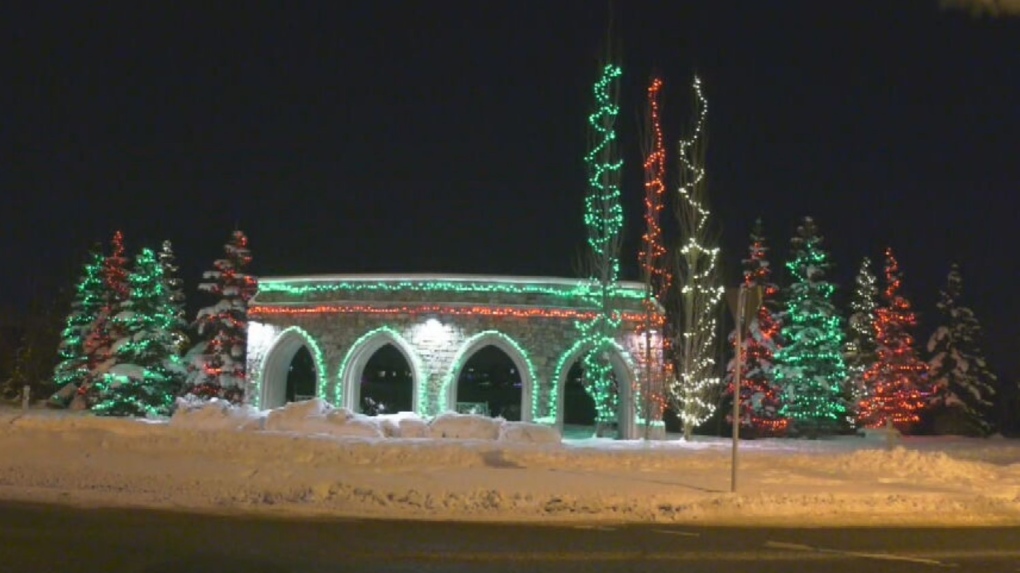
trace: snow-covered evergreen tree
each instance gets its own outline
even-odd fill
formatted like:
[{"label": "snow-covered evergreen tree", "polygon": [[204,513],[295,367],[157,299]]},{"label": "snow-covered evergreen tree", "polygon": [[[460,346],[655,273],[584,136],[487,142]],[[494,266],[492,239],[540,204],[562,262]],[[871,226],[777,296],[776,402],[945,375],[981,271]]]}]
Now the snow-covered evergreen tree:
[{"label": "snow-covered evergreen tree", "polygon": [[[762,295],[761,305],[755,316],[746,327],[746,334],[741,340],[741,426],[753,429],[757,435],[771,436],[784,434],[789,422],[780,415],[782,404],[782,391],[774,382],[774,354],[780,348],[781,326],[777,316],[779,288],[772,280],[770,264],[767,255],[769,249],[764,236],[761,218],[755,221],[750,237],[749,256],[742,261],[745,287],[751,289],[760,287]],[[732,397],[736,360],[736,352],[728,364],[726,379],[729,393]],[[736,346],[736,329],[729,336],[730,346]]]},{"label": "snow-covered evergreen tree", "polygon": [[920,421],[920,414],[928,403],[931,392],[927,382],[928,366],[918,358],[914,345],[915,341],[910,332],[917,324],[917,318],[910,301],[901,294],[902,276],[898,263],[891,249],[887,249],[885,256],[885,289],[882,296],[882,304],[876,311],[876,328],[877,359],[864,373],[865,397],[859,402],[858,424],[863,427],[874,428],[883,427],[890,423],[902,431],[908,431]]},{"label": "snow-covered evergreen tree", "polygon": [[993,398],[996,394],[997,378],[989,369],[980,345],[982,337],[982,329],[972,310],[959,302],[963,292],[962,277],[957,264],[953,264],[949,273],[946,286],[940,293],[940,301],[936,304],[943,321],[929,339],[927,349],[931,356],[929,363],[931,383],[936,391],[935,398],[936,404],[944,408],[951,408],[982,434],[989,434],[994,426],[992,419]]},{"label": "snow-covered evergreen tree", "polygon": [[104,284],[103,293],[105,298],[93,324],[86,337],[85,342],[86,353],[90,356],[90,378],[79,388],[79,394],[87,396],[88,405],[94,404],[97,397],[92,384],[101,379],[115,362],[113,344],[123,334],[117,330],[119,326],[114,318],[128,298],[130,288],[128,282],[129,273],[128,266],[129,262],[125,253],[124,238],[121,231],[117,231],[111,241],[111,253],[104,258],[101,273],[101,277]]},{"label": "snow-covered evergreen tree", "polygon": [[786,264],[793,280],[787,291],[786,311],[782,330],[784,345],[776,354],[775,381],[783,390],[784,405],[781,414],[789,418],[794,433],[810,436],[837,431],[846,425],[847,404],[844,395],[846,370],[842,355],[843,335],[840,318],[832,301],[835,285],[824,278],[831,264],[828,253],[821,248],[822,238],[812,217],[805,217],[791,241],[792,259]]},{"label": "snow-covered evergreen tree", "polygon": [[[96,361],[95,355],[87,352],[85,342],[94,327],[95,323],[107,300],[106,288],[102,276],[104,256],[98,247],[91,252],[83,268],[83,272],[76,289],[70,312],[67,317],[58,349],[58,362],[54,370],[54,383],[58,390],[70,384],[77,388],[85,385],[89,380]],[[64,399],[55,396],[50,400],[53,405],[64,406]]]},{"label": "snow-covered evergreen tree", "polygon": [[875,275],[871,272],[871,258],[864,257],[855,280],[855,289],[851,298],[848,334],[844,353],[848,374],[849,395],[855,411],[857,403],[864,397],[864,372],[874,364],[877,359],[877,349],[875,325],[877,319],[878,289]]},{"label": "snow-covered evergreen tree", "polygon": [[165,240],[157,257],[163,271],[164,280],[170,297],[170,302],[174,311],[175,322],[171,330],[178,352],[183,352],[187,339],[186,333],[187,323],[185,316],[185,304],[186,298],[182,286],[182,281],[178,275],[178,268],[171,241]]},{"label": "snow-covered evergreen tree", "polygon": [[246,381],[247,311],[249,302],[257,290],[257,279],[245,272],[252,259],[248,245],[248,239],[242,231],[236,230],[225,247],[225,258],[214,261],[214,270],[205,272],[203,276],[208,281],[200,284],[199,289],[219,297],[218,303],[199,310],[196,321],[196,329],[201,341],[188,354],[188,368],[187,391],[198,396],[224,398],[238,403],[245,398]]},{"label": "snow-covered evergreen tree", "polygon": [[128,276],[129,293],[114,321],[117,331],[122,335],[113,346],[113,364],[97,385],[98,401],[92,410],[99,415],[126,416],[165,416],[170,414],[187,369],[178,354],[172,332],[177,316],[163,273],[163,268],[152,250],[145,249],[136,257],[133,272]]}]

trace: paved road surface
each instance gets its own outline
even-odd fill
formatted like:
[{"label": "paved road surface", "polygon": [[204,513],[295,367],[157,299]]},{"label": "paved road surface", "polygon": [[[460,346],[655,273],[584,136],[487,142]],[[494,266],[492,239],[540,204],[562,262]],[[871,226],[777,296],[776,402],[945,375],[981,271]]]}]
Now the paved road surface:
[{"label": "paved road surface", "polygon": [[577,572],[765,573],[769,572],[886,573],[939,571],[948,568],[958,572],[1020,573],[1020,528],[956,529],[754,529],[671,526],[566,526],[474,524],[249,517],[216,517],[179,513],[116,509],[87,509],[0,503],[0,571],[16,573],[136,572],[145,573],[476,572],[494,573]]}]

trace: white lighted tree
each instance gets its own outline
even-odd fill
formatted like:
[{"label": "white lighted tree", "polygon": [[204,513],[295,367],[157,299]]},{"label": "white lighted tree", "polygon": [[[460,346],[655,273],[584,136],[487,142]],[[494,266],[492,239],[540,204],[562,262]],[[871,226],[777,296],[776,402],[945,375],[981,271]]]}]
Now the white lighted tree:
[{"label": "white lighted tree", "polygon": [[709,215],[707,185],[705,178],[705,154],[704,133],[706,129],[707,102],[702,92],[700,79],[695,77],[693,84],[695,99],[694,125],[688,137],[680,140],[678,148],[680,179],[675,210],[680,229],[681,245],[676,274],[680,297],[679,326],[674,345],[678,362],[676,378],[670,384],[669,395],[683,426],[684,439],[690,439],[695,428],[706,420],[715,410],[721,389],[721,379],[717,371],[717,312],[723,294],[717,263],[719,248],[710,244],[714,238],[708,223]]}]

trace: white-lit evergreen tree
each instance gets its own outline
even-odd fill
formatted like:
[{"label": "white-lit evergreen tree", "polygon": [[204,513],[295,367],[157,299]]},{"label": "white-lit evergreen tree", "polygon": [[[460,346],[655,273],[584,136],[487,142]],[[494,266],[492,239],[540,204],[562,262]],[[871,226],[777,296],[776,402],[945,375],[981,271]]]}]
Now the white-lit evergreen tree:
[{"label": "white-lit evergreen tree", "polygon": [[187,355],[188,371],[186,391],[197,396],[210,398],[217,397],[240,403],[245,397],[247,376],[246,372],[247,318],[248,303],[257,291],[257,279],[245,272],[252,259],[248,244],[248,238],[241,230],[235,230],[225,248],[225,257],[214,261],[214,270],[205,272],[203,276],[207,281],[200,284],[199,289],[219,298],[215,304],[199,310],[195,324],[200,341]]},{"label": "white-lit evergreen tree", "polygon": [[960,416],[980,434],[989,434],[994,426],[992,420],[993,402],[997,389],[997,377],[990,370],[981,347],[982,329],[972,310],[960,302],[963,292],[962,277],[957,264],[953,264],[947,278],[946,286],[941,292],[937,307],[941,316],[941,323],[929,339],[927,349],[931,356],[929,363],[930,371],[930,380],[935,390],[934,399],[937,405],[949,409]]},{"label": "white-lit evergreen tree", "polygon": [[172,332],[176,318],[176,311],[163,275],[163,268],[152,250],[144,248],[135,259],[134,267],[128,277],[129,292],[113,322],[120,336],[112,346],[113,363],[106,374],[95,385],[98,391],[98,401],[92,408],[97,415],[125,416],[168,416],[187,370],[178,354]]},{"label": "white-lit evergreen tree", "polygon": [[178,268],[171,241],[165,240],[162,244],[161,249],[157,255],[158,260],[163,270],[164,279],[169,295],[175,318],[171,331],[178,351],[182,352],[187,341],[186,330],[188,325],[185,316],[185,304],[186,298],[182,286],[183,282],[178,274]]},{"label": "white-lit evergreen tree", "polygon": [[875,325],[877,320],[878,294],[877,280],[871,269],[871,259],[864,256],[855,280],[855,289],[851,297],[848,334],[844,350],[848,376],[848,391],[852,409],[856,411],[857,403],[865,396],[864,373],[877,361],[877,349]]}]

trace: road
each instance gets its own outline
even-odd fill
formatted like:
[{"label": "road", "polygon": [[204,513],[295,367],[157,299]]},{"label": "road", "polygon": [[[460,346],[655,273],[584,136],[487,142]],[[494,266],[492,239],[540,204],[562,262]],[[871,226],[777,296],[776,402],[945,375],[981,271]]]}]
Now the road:
[{"label": "road", "polygon": [[226,517],[126,509],[92,509],[0,503],[0,571],[16,573],[52,572],[217,573],[442,572],[650,572],[657,571],[766,573],[820,571],[827,573],[893,573],[943,570],[1008,573],[1020,572],[1020,528],[946,529],[890,529],[856,528],[834,529],[734,528],[653,525],[631,526],[563,526],[265,517]]}]

